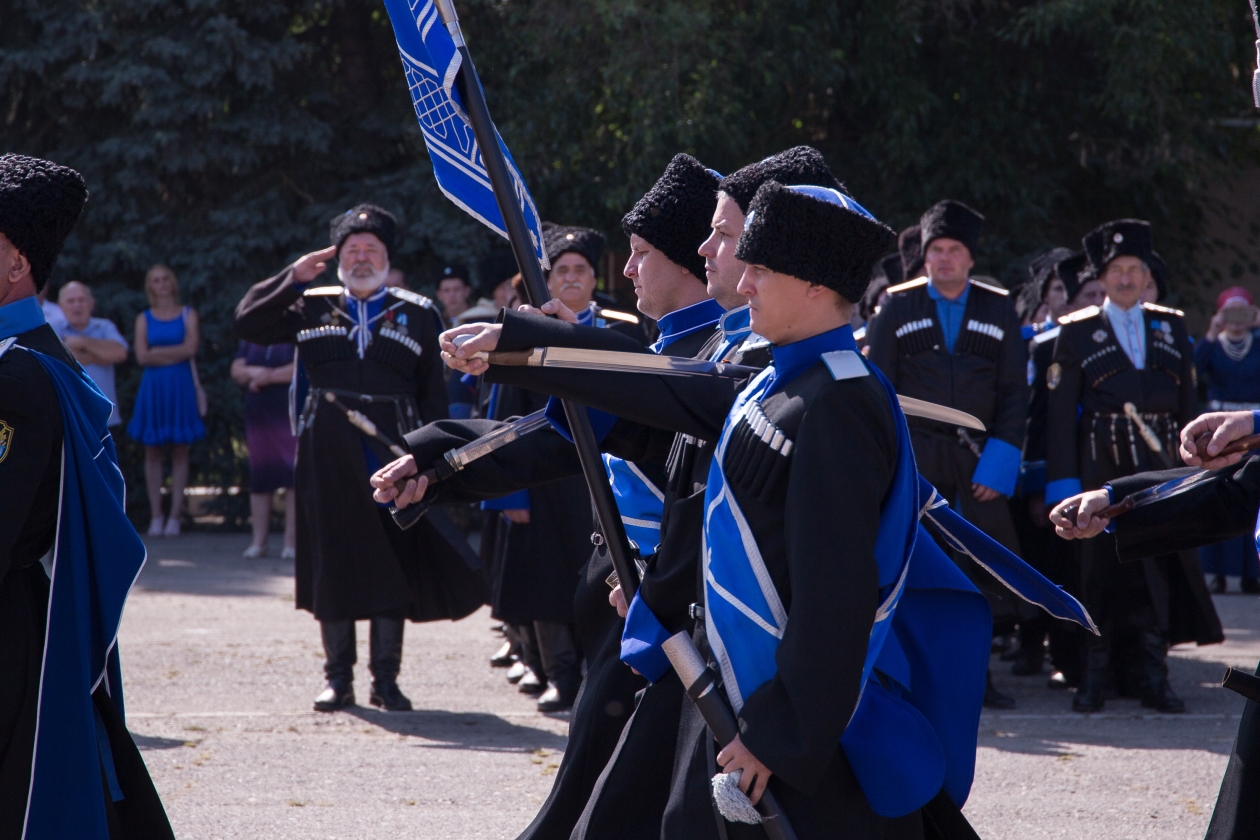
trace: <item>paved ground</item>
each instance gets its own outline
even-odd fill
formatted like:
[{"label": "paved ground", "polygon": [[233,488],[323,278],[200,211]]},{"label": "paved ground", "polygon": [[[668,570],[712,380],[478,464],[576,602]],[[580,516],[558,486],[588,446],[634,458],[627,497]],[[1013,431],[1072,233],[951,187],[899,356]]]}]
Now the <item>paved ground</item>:
[{"label": "paved ground", "polygon": [[[275,560],[243,561],[244,536],[193,535],[150,542],[150,561],[129,603],[120,637],[129,718],[180,840],[411,838],[511,838],[529,822],[548,792],[565,745],[566,716],[543,716],[485,663],[499,642],[484,611],[457,623],[408,626],[401,685],[419,711],[388,715],[364,708],[327,716],[308,711],[320,684],[321,653],[314,619],[293,609],[291,565]],[[1230,641],[1220,647],[1176,650],[1171,679],[1191,709],[1183,717],[1143,714],[1136,701],[1112,701],[1105,714],[1083,717],[1068,711],[1069,694],[1045,691],[1042,679],[1010,677],[1006,666],[995,666],[1000,686],[1020,697],[1017,711],[983,716],[976,783],[965,811],[985,840],[1050,838],[1184,840],[1203,836],[1243,701],[1217,687],[1225,663],[1254,667],[1260,656],[1260,602],[1234,594],[1216,599]],[[366,624],[361,624],[357,688],[366,702]]]}]

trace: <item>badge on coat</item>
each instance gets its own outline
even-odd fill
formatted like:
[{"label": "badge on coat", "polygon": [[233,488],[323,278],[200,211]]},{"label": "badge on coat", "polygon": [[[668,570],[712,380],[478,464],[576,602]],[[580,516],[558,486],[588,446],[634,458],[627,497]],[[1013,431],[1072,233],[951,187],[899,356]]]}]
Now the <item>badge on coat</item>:
[{"label": "badge on coat", "polygon": [[1062,369],[1060,364],[1056,362],[1050,365],[1047,371],[1047,389],[1052,390],[1057,388],[1061,381]]},{"label": "badge on coat", "polygon": [[4,461],[11,448],[11,444],[13,435],[13,428],[3,420],[0,420],[0,462]]},{"label": "badge on coat", "polygon": [[1104,329],[1098,329],[1091,335],[1094,341],[1101,344],[1107,340],[1108,334]]}]

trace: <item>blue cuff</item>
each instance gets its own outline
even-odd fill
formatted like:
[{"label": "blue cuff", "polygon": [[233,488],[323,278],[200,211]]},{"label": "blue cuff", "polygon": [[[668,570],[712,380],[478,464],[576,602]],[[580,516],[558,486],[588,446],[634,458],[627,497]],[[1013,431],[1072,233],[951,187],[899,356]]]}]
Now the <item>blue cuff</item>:
[{"label": "blue cuff", "polygon": [[448,412],[450,419],[460,420],[471,419],[474,407],[472,403],[456,402],[448,404]]},{"label": "blue cuff", "polygon": [[1051,505],[1082,492],[1081,481],[1077,478],[1068,478],[1047,482],[1044,499],[1046,505]]},{"label": "blue cuff", "polygon": [[996,438],[991,438],[986,442],[983,452],[971,481],[991,488],[1008,497],[1014,493],[1021,460],[1021,452],[1017,447]]},{"label": "blue cuff", "polygon": [[1020,497],[1027,497],[1044,491],[1047,480],[1047,465],[1045,460],[1021,462],[1016,494]]},{"label": "blue cuff", "polygon": [[[1110,484],[1105,484],[1102,489],[1107,491],[1109,504],[1114,504],[1114,494]],[[1113,517],[1109,522],[1107,526],[1103,531],[1107,533],[1114,533],[1116,521]]]},{"label": "blue cuff", "polygon": [[[572,436],[562,402],[552,396],[549,400],[545,410],[545,417],[564,439],[573,442]],[[601,444],[610,432],[619,418],[615,415],[588,407],[587,411],[597,442]]]},{"label": "blue cuff", "polygon": [[620,659],[640,673],[651,682],[658,682],[672,667],[662,647],[663,642],[672,637],[637,593],[630,605],[622,636]]},{"label": "blue cuff", "polygon": [[522,509],[527,510],[531,509],[529,491],[522,490],[500,498],[482,502],[481,506],[482,510],[499,510]]},{"label": "blue cuff", "polygon": [[1260,411],[1252,411],[1253,419],[1253,434],[1258,429],[1260,429]]}]

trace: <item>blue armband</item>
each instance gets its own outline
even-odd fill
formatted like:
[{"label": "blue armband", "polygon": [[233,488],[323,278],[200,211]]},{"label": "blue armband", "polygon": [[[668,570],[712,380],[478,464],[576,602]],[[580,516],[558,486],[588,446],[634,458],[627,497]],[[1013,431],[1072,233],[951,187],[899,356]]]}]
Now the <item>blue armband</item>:
[{"label": "blue armband", "polygon": [[481,509],[497,511],[519,509],[529,510],[531,508],[529,490],[521,490],[511,494],[495,499],[482,502]]},{"label": "blue armband", "polygon": [[996,438],[989,438],[986,443],[981,457],[972,478],[973,482],[995,490],[1006,496],[1013,495],[1019,473],[1021,453],[1017,447]]},{"label": "blue armband", "polygon": [[1081,481],[1077,478],[1067,478],[1048,482],[1045,489],[1044,501],[1046,505],[1051,505],[1082,492]]},{"label": "blue armband", "polygon": [[640,596],[636,594],[629,607],[622,636],[620,659],[653,683],[661,679],[672,667],[661,645],[672,636],[659,621]]},{"label": "blue armband", "polygon": [[[551,424],[563,438],[571,442],[573,441],[567,418],[561,401],[553,397],[549,399],[545,412],[545,416]],[[610,432],[619,418],[615,415],[595,409],[586,408],[597,442],[602,443]]]}]

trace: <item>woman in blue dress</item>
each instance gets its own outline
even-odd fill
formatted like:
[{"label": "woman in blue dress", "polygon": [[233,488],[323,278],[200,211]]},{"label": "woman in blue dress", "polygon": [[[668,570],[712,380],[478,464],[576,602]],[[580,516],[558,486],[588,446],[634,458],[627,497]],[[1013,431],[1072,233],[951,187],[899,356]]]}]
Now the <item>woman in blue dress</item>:
[{"label": "woman in blue dress", "polygon": [[[177,278],[169,267],[158,263],[146,273],[145,290],[151,307],[136,317],[134,346],[137,362],[145,367],[127,434],[145,446],[145,481],[151,512],[150,536],[175,536],[179,534],[184,497],[189,471],[189,445],[205,436],[205,429],[201,416],[193,363],[199,347],[199,320],[196,311],[180,304]],[[171,499],[169,517],[162,516],[161,489],[164,482],[164,452],[168,447],[171,460]]]},{"label": "woman in blue dress", "polygon": [[[1247,289],[1239,286],[1224,290],[1217,299],[1218,310],[1212,319],[1204,339],[1195,345],[1195,362],[1198,376],[1207,386],[1208,407],[1209,411],[1260,410],[1260,340],[1260,326],[1257,322],[1260,316]],[[1260,563],[1257,556],[1257,544],[1252,537],[1244,536],[1202,548],[1201,557],[1205,573],[1213,574],[1210,590],[1217,594],[1226,592],[1226,575],[1238,575],[1241,580],[1241,590],[1246,593],[1260,593]]]}]

